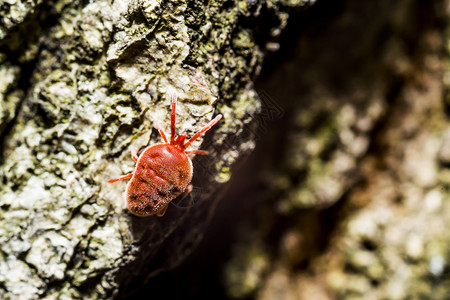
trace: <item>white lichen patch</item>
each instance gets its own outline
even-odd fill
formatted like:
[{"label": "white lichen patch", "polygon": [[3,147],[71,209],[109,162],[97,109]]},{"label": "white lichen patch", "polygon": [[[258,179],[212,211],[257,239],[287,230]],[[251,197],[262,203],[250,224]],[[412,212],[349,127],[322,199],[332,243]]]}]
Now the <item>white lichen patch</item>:
[{"label": "white lichen patch", "polygon": [[426,209],[428,213],[434,212],[440,209],[442,205],[442,193],[437,189],[433,189],[426,194],[424,199],[425,209]]},{"label": "white lichen patch", "polygon": [[88,252],[87,253],[92,259],[90,260],[89,267],[91,271],[104,268],[104,267],[117,260],[121,257],[123,250],[123,246],[120,234],[119,225],[119,218],[113,217],[115,218],[108,218],[106,226],[95,229],[91,234],[91,238]]},{"label": "white lichen patch", "polygon": [[38,299],[40,293],[44,287],[44,285],[40,278],[35,274],[32,271],[27,264],[19,260],[12,255],[0,260],[0,281],[8,291],[11,299]]},{"label": "white lichen patch", "polygon": [[39,236],[32,242],[32,246],[25,259],[26,262],[33,265],[37,269],[39,276],[54,280],[54,279],[59,280],[64,278],[65,270],[72,254],[74,245],[73,242],[56,232],[50,231],[51,232],[46,232]]},{"label": "white lichen patch", "polygon": [[3,94],[9,90],[16,80],[18,75],[20,71],[19,67],[13,66],[9,66],[2,65],[0,68],[0,95],[3,96]]},{"label": "white lichen patch", "polygon": [[1,249],[5,252],[8,253],[14,253],[15,255],[19,255],[23,253],[25,253],[30,249],[31,245],[29,241],[28,240],[24,240],[16,236],[12,236],[14,237],[9,238],[8,243],[5,243]]},{"label": "white lichen patch", "polygon": [[99,50],[103,47],[102,34],[97,28],[98,28],[99,23],[98,23],[94,25],[92,24],[83,24],[84,33],[84,37],[87,42],[91,48]]},{"label": "white lichen patch", "polygon": [[73,88],[69,86],[64,82],[55,82],[55,83],[51,85],[48,87],[48,91],[54,95],[63,98],[72,98],[75,92]]},{"label": "white lichen patch", "polygon": [[143,1],[143,3],[141,7],[143,8],[143,12],[146,17],[146,18],[150,19],[152,16],[149,15],[161,4],[161,0],[154,0],[152,1]]},{"label": "white lichen patch", "polygon": [[407,256],[412,259],[418,259],[422,257],[423,255],[424,249],[424,245],[422,237],[417,234],[413,233],[412,233],[410,234],[409,234],[406,240],[405,247],[405,251]]},{"label": "white lichen patch", "polygon": [[16,193],[12,193],[4,195],[6,202],[10,197],[14,198],[14,201],[9,201],[12,207],[16,209],[32,209],[36,204],[38,202],[43,199],[47,199],[51,197],[49,191],[43,188],[44,184],[42,179],[35,176],[29,178],[26,186],[24,188],[21,193],[17,194]]},{"label": "white lichen patch", "polygon": [[[68,235],[72,237],[72,242],[77,242],[77,240],[81,240],[83,236],[86,236],[89,232],[90,228],[95,224],[96,218],[90,217],[95,215],[96,210],[90,205],[84,205],[80,211],[85,215],[78,214],[70,220],[70,221],[64,228]],[[86,207],[92,208],[91,210],[83,208]]]},{"label": "white lichen patch", "polygon": [[437,137],[433,138],[426,135],[419,137],[422,141],[418,141],[413,145],[406,147],[405,159],[405,163],[402,170],[406,176],[410,177],[419,187],[429,187],[435,185],[437,181],[437,162],[436,158],[440,147],[440,141]]},{"label": "white lichen patch", "polygon": [[[171,95],[172,93],[176,92],[180,100],[195,103],[198,105],[205,102],[210,106],[215,102],[217,98],[213,94],[208,84],[199,70],[189,68],[185,68],[175,64],[169,71],[169,76],[159,79],[158,86],[162,86],[158,91],[163,94],[167,94]],[[187,48],[182,50],[182,56],[189,54],[184,52],[188,51],[188,49],[185,45],[181,46]],[[194,117],[198,114],[193,113]],[[172,79],[176,77],[176,81]],[[170,90],[166,88],[170,86]]]},{"label": "white lichen patch", "polygon": [[428,269],[431,274],[437,277],[442,275],[445,269],[446,263],[445,259],[440,255],[435,255],[433,256],[432,256],[429,262]]},{"label": "white lichen patch", "polygon": [[350,234],[359,238],[366,238],[371,239],[376,238],[377,234],[379,233],[379,229],[377,223],[371,218],[364,214],[362,214],[357,217],[353,218],[348,224],[347,227]]}]

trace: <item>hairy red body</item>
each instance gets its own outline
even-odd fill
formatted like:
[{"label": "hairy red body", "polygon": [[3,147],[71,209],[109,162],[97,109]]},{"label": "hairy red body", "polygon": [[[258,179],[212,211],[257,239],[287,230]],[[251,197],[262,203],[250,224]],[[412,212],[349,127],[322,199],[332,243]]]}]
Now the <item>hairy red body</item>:
[{"label": "hairy red body", "polygon": [[176,95],[174,94],[172,98],[171,127],[171,137],[169,143],[161,128],[157,127],[166,144],[159,144],[147,147],[138,158],[137,153],[137,149],[133,150],[131,154],[136,163],[134,172],[120,177],[108,180],[108,182],[113,182],[130,178],[131,179],[127,186],[126,195],[127,206],[130,212],[138,216],[147,216],[154,215],[163,216],[169,203],[178,196],[183,193],[189,193],[193,187],[189,184],[193,174],[192,162],[186,154],[208,154],[208,152],[200,150],[185,151],[188,146],[196,139],[207,131],[221,119],[222,115],[217,116],[201,130],[197,133],[185,143],[186,133],[182,132],[175,139],[175,123]]},{"label": "hairy red body", "polygon": [[170,201],[178,196],[186,190],[192,178],[192,164],[190,159],[184,152],[169,144],[158,144],[146,148],[138,159],[133,176],[127,186],[127,201],[128,209],[136,215],[141,216],[147,216],[157,213],[167,206]]}]

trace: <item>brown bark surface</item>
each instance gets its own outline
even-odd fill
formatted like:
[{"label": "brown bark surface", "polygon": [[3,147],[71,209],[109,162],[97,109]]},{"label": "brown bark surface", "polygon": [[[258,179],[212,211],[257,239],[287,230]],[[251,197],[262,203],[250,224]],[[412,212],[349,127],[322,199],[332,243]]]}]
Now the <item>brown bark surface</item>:
[{"label": "brown bark surface", "polygon": [[[116,1],[72,2],[64,1],[0,2],[0,298],[106,298],[123,297],[240,299],[445,299],[449,296],[450,226],[450,151],[447,1],[389,1],[323,0],[306,9],[308,1],[239,1],[233,2],[165,1]],[[211,155],[194,158],[194,192],[173,202],[164,217],[138,218],[128,213],[124,205],[125,182],[109,185],[105,180],[133,171],[130,149],[160,142],[155,124],[169,130],[170,95],[176,91],[179,96],[178,129],[193,134],[219,112],[225,116],[216,129],[192,147],[211,151]],[[234,162],[247,162],[239,168]]]},{"label": "brown bark surface", "polygon": [[[258,73],[268,43],[274,42],[285,25],[289,10],[304,7],[305,1],[289,3],[256,1],[252,2],[144,1],[0,1],[0,136],[1,152],[0,195],[0,298],[37,299],[110,298],[118,294],[125,295],[141,282],[134,277],[142,274],[145,279],[176,265],[186,257],[201,238],[204,226],[213,214],[220,191],[220,185],[229,179],[231,165],[240,157],[254,148],[254,135],[242,136],[243,128],[261,108],[251,80]],[[170,206],[164,218],[139,218],[129,214],[124,205],[125,182],[107,184],[107,179],[134,171],[134,163],[129,156],[132,148],[162,142],[155,127],[159,123],[167,133],[169,126],[170,98],[175,91],[178,96],[177,129],[192,136],[219,112],[224,115],[223,120],[207,138],[196,141],[191,148],[211,151],[208,157],[194,159],[194,192]]]}]

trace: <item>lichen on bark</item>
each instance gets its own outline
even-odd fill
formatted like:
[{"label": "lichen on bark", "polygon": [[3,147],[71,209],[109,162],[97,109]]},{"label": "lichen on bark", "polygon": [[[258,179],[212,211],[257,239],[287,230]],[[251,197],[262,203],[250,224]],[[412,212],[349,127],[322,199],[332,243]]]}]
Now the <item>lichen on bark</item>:
[{"label": "lichen on bark", "polygon": [[[220,192],[219,184],[229,180],[231,164],[254,147],[253,135],[243,135],[242,125],[250,123],[259,110],[259,103],[251,81],[259,71],[267,43],[273,43],[285,25],[288,7],[303,6],[308,2],[259,1],[234,3],[183,1],[122,1],[73,2],[63,1],[10,1],[2,3],[1,8],[4,13],[0,22],[0,81],[0,133],[4,160],[0,173],[0,298],[106,298],[126,294],[139,285],[138,276],[150,277],[181,262],[201,237],[203,227],[212,214]],[[140,219],[127,213],[123,203],[125,183],[107,184],[107,179],[133,170],[133,162],[129,156],[130,149],[161,141],[154,127],[157,122],[168,132],[170,98],[175,91],[178,95],[177,126],[190,135],[199,130],[218,110],[225,118],[202,148],[211,151],[210,158],[194,159],[194,183],[202,189],[195,197],[196,205],[182,208],[170,207],[165,217]],[[229,141],[230,132],[239,143],[234,144]],[[194,149],[203,144],[200,140],[193,144]]]}]

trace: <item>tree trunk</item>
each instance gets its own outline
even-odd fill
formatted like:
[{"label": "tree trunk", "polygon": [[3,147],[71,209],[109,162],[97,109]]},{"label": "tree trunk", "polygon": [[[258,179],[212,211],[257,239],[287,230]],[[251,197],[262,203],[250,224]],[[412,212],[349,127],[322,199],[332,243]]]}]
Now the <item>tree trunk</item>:
[{"label": "tree trunk", "polygon": [[[449,292],[449,217],[450,151],[448,83],[448,1],[321,0],[306,11],[302,9],[313,1],[243,1],[237,2],[163,1],[51,1],[17,2],[0,0],[0,299],[73,298],[100,299],[131,296],[147,281],[144,297],[210,299],[225,292],[230,299],[447,299]],[[140,218],[130,214],[124,205],[125,182],[110,184],[105,180],[134,171],[130,150],[161,142],[156,124],[169,133],[170,96],[178,94],[177,129],[192,135],[218,113],[225,115],[220,123],[191,149],[207,149],[211,155],[194,157],[193,193],[174,200],[163,217]],[[200,248],[177,270],[179,281],[166,280],[171,274],[156,276],[181,264],[201,240],[208,224],[209,230]],[[254,85],[264,59],[278,48],[280,41],[281,49],[266,60],[265,71]],[[243,168],[230,168],[247,159]],[[223,188],[231,176],[230,190]]]},{"label": "tree trunk", "polygon": [[[201,238],[204,227],[213,214],[222,189],[220,185],[230,178],[230,167],[239,158],[254,148],[255,135],[248,131],[261,106],[251,80],[259,71],[265,52],[275,47],[278,36],[285,25],[290,10],[304,6],[308,1],[295,1],[291,3],[256,1],[243,2],[153,1],[0,1],[0,136],[2,165],[0,176],[0,297],[25,299],[44,298],[108,298],[126,295],[142,283],[133,279],[140,275],[148,278],[181,262]],[[222,113],[224,118],[203,143],[199,140],[191,147],[210,151],[210,156],[194,158],[194,192],[173,202],[163,217],[138,218],[130,214],[124,206],[125,181],[109,185],[105,180],[134,171],[134,163],[130,156],[130,149],[161,142],[155,125],[160,123],[167,134],[169,130],[170,97],[175,91],[178,95],[177,128],[191,135],[205,125],[215,113]]]}]

